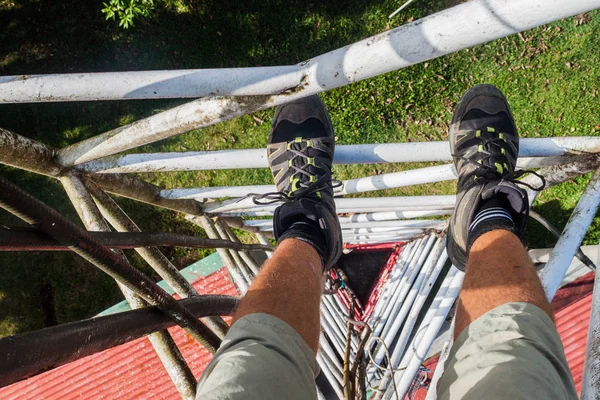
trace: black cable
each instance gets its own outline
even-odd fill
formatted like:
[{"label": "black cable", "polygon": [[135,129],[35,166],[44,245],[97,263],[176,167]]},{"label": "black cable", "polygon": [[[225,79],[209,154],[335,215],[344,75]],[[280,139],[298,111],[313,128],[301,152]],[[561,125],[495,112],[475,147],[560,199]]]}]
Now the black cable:
[{"label": "black cable", "polygon": [[[535,211],[531,210],[529,212],[530,217],[531,217],[538,222],[557,238],[561,238],[561,232],[550,222]],[[578,247],[575,255],[581,262],[593,271],[596,271],[596,266],[591,259],[584,254],[580,247]]]},{"label": "black cable", "polygon": [[53,209],[0,176],[0,206],[30,224],[40,229],[64,245],[68,246],[77,254],[121,283],[150,304],[158,306],[178,324],[185,328],[188,333],[214,354],[221,342],[218,336],[199,320],[178,304],[175,299],[145,275],[136,269],[124,260],[119,255],[92,238],[89,232],[76,225]]},{"label": "black cable", "polygon": [[[273,251],[273,247],[268,245],[236,243],[228,240],[200,238],[183,234],[164,232],[124,232],[120,233],[110,232],[89,232],[90,236],[104,246],[114,249],[127,249],[147,247],[163,247],[208,248],[227,248],[240,251]],[[70,246],[61,243],[37,228],[6,228],[0,228],[0,251],[71,251]]]}]

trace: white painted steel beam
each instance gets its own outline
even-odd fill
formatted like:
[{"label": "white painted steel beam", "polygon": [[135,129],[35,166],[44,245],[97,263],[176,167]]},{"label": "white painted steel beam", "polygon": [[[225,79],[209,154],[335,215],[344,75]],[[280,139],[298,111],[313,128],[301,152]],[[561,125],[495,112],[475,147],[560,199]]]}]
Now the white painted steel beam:
[{"label": "white painted steel beam", "polygon": [[472,0],[394,29],[314,58],[301,64],[305,72],[303,84],[288,93],[276,95],[205,98],[197,100],[83,141],[61,150],[57,153],[57,162],[64,166],[71,166],[114,154],[186,132],[285,103],[300,98],[349,84],[503,37],[560,19],[600,7],[600,0],[572,0],[567,2],[560,0]]},{"label": "white painted steel beam", "polygon": [[302,67],[298,65],[252,68],[196,69],[141,71],[62,74],[5,76],[0,78],[0,103],[13,103],[116,100],[171,98],[196,98],[209,96],[238,95],[268,95],[285,93],[302,85],[305,75]]},{"label": "white painted steel beam", "polygon": [[428,228],[421,228],[399,227],[386,227],[364,228],[346,228],[342,227],[342,234],[375,234],[395,232],[399,233],[408,232],[425,232],[430,229],[443,228],[445,224],[438,224]]},{"label": "white painted steel beam", "polygon": [[426,234],[428,232],[425,230],[403,230],[399,231],[381,232],[376,233],[356,234],[342,232],[342,236],[344,240],[371,240],[386,239],[398,237],[401,237],[405,239],[415,237]]},{"label": "white painted steel beam", "polygon": [[[343,181],[341,187],[333,189],[336,196],[374,191],[452,180],[458,178],[453,164],[444,165],[427,167],[348,180]],[[231,186],[171,189],[161,191],[161,196],[170,199],[190,199],[203,200],[207,199],[243,197],[253,194],[263,194],[277,191],[276,185],[250,185],[246,186]],[[550,158],[528,158],[524,160],[527,166],[523,168],[536,168],[543,166],[567,163],[570,158],[564,157],[554,157]]]},{"label": "white painted steel beam", "polygon": [[540,275],[541,281],[546,293],[547,299],[551,301],[560,285],[596,213],[600,204],[600,168],[592,176],[587,186],[574,209],[561,235],[551,253],[549,260]]},{"label": "white painted steel beam", "polygon": [[[432,317],[427,324],[423,321],[422,326],[428,326],[426,330],[419,331],[409,347],[399,366],[402,371],[396,374],[394,378],[400,398],[403,398],[410,386],[421,364],[424,360],[423,355],[427,354],[428,350],[440,329],[460,290],[465,275],[460,271],[456,271],[446,294],[441,300],[437,309],[433,309]],[[383,398],[387,400],[394,398],[394,390],[390,388],[394,385],[389,385]]]},{"label": "white painted steel beam", "polygon": [[[441,195],[439,196],[400,196],[361,198],[336,198],[335,201],[338,213],[364,211],[364,212],[377,211],[381,209],[389,208],[393,210],[413,210],[446,209],[453,208],[456,200],[456,195]],[[246,198],[239,200],[232,200],[207,204],[204,208],[205,213],[225,213],[231,211],[245,212],[250,211],[270,211],[276,208],[279,204],[267,205],[255,205],[251,198]]]},{"label": "white painted steel beam", "polygon": [[[438,209],[409,210],[405,210],[399,207],[395,210],[391,210],[383,208],[379,210],[369,211],[364,209],[350,210],[346,209],[342,210],[337,209],[339,214],[350,214],[350,217],[345,216],[341,216],[338,218],[352,218],[359,215],[361,218],[386,218],[381,220],[406,219],[443,215],[450,215],[453,211],[453,207],[446,207]],[[272,217],[274,212],[275,207],[274,207],[266,211],[246,211],[242,212],[236,211],[228,211],[225,216],[232,217]]]},{"label": "white painted steel beam", "polygon": [[[397,333],[404,321],[422,285],[425,281],[425,277],[430,275],[430,269],[435,266],[445,245],[445,240],[438,238],[435,246],[431,248],[434,242],[435,238],[431,237],[429,250],[425,252],[417,261],[414,267],[411,275],[405,276],[406,280],[401,292],[396,300],[390,316],[386,325],[379,335],[389,348],[397,336]],[[384,348],[380,347],[374,356],[375,363],[380,363],[384,359],[385,353]]]},{"label": "white painted steel beam", "polygon": [[[359,193],[435,182],[456,179],[456,173],[453,164],[445,164],[445,165],[422,168],[361,178],[354,179],[343,181],[343,186],[334,190],[335,195],[342,195]],[[277,192],[275,185],[255,185],[251,186],[235,186],[180,189],[162,190],[161,197],[172,199],[196,199],[198,200],[210,198],[235,197],[245,197],[252,193],[261,194],[272,192]]]},{"label": "white painted steel beam", "polygon": [[[349,222],[349,217],[339,217],[341,229],[372,228],[422,228],[430,229],[442,226],[447,222],[444,220],[391,220],[375,221],[353,222]],[[244,225],[251,227],[256,227],[261,229],[271,230],[273,226],[273,219],[260,219],[258,220],[248,220],[244,221]]]},{"label": "white painted steel beam", "polygon": [[369,213],[358,213],[347,216],[339,216],[340,223],[345,224],[374,221],[388,221],[399,220],[437,216],[448,215],[452,213],[452,209],[440,210],[410,211],[373,212]]},{"label": "white painted steel beam", "polygon": [[[265,148],[257,149],[219,150],[211,151],[133,154],[107,157],[83,164],[77,168],[90,172],[107,173],[156,172],[227,169],[268,168],[268,163]],[[337,145],[334,157],[334,165],[415,162],[435,162],[452,161],[448,142],[444,141],[426,142],[349,145]],[[524,168],[534,168],[529,157],[556,157],[600,152],[600,137],[556,137],[554,138],[543,138],[521,139],[519,153],[519,167]]]},{"label": "white painted steel beam", "polygon": [[371,239],[349,240],[344,240],[345,244],[357,245],[366,244],[379,244],[396,243],[403,242],[411,240],[415,238],[414,236],[398,236],[396,237],[383,238],[375,239]]},{"label": "white painted steel beam", "polygon": [[446,222],[445,220],[397,220],[393,221],[375,221],[351,223],[341,223],[341,229],[354,229],[361,228],[368,229],[391,228],[411,228],[436,229],[445,226]]},{"label": "white painted steel beam", "polygon": [[0,102],[81,101],[131,99],[201,97],[219,95],[263,95],[287,93],[302,95],[303,91],[310,94],[336,87],[342,86],[450,53],[600,7],[600,3],[595,0],[571,0],[567,2],[556,0],[473,0],[427,17],[311,59],[296,66],[160,71],[7,76],[0,80]]}]

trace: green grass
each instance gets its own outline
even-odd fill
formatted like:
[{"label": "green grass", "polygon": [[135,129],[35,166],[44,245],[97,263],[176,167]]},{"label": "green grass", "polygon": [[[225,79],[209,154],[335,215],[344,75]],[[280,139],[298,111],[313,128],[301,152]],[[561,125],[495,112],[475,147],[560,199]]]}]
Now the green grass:
[{"label": "green grass", "polygon": [[[0,75],[43,73],[255,66],[292,64],[448,7],[453,2],[442,0],[419,0],[391,22],[386,17],[399,3],[386,0],[362,0],[305,2],[296,0],[178,1],[185,6],[159,10],[149,19],[136,21],[136,27],[125,32],[103,19],[101,1],[0,0]],[[500,40],[323,94],[340,144],[445,140],[452,110],[463,92],[476,83],[496,84],[508,97],[523,137],[594,135],[600,134],[600,13],[596,11]],[[0,336],[43,327],[48,296],[44,295],[47,285],[52,286],[56,319],[61,323],[90,316],[121,299],[114,282],[69,253],[4,253],[0,255]],[[0,105],[0,126],[56,147],[62,147],[184,102],[180,100]],[[149,145],[135,151],[181,151],[264,147],[273,113],[272,109],[248,116]],[[272,183],[268,170],[144,174],[144,178],[169,188]],[[77,222],[77,216],[57,181],[2,166],[2,174]],[[585,176],[547,191],[538,198],[535,208],[561,228],[586,184]],[[176,214],[125,200],[118,201],[144,230],[203,233]],[[355,165],[335,168],[340,179],[400,170],[414,165]],[[454,183],[448,182],[365,194],[369,196],[452,193]],[[169,250],[166,255],[182,267],[207,253],[201,251]],[[554,239],[532,222],[528,238],[533,247],[550,246]],[[597,243],[600,238],[600,227],[596,219],[584,242]],[[0,221],[7,226],[20,223],[3,212]],[[135,265],[147,271],[136,255],[131,255]]]}]

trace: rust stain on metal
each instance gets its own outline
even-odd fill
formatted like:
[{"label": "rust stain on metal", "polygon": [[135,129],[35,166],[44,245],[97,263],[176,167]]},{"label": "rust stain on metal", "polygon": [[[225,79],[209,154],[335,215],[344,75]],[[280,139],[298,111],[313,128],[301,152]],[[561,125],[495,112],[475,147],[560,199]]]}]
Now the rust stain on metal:
[{"label": "rust stain on metal", "polygon": [[546,187],[552,186],[594,170],[597,169],[600,164],[600,154],[588,154],[590,155],[580,156],[578,160],[568,164],[556,166],[545,167],[537,171],[546,178]]},{"label": "rust stain on metal", "polygon": [[116,195],[129,198],[146,203],[176,211],[194,215],[203,215],[201,204],[193,200],[167,199],[161,197],[160,192],[162,188],[131,176],[120,174],[94,174],[92,175],[83,176],[83,180],[90,179],[95,183],[105,190]]},{"label": "rust stain on metal", "polygon": [[304,74],[298,84],[292,87],[284,89],[278,94],[282,95],[286,95],[295,94],[300,92],[304,90],[309,84],[307,81],[308,79],[308,75]]}]

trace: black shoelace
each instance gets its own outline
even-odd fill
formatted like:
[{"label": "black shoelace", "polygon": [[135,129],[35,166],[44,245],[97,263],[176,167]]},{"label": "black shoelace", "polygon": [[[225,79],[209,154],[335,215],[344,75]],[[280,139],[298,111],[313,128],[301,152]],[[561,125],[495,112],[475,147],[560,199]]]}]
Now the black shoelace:
[{"label": "black shoelace", "polygon": [[331,184],[325,184],[326,181],[331,179],[331,174],[330,173],[321,176],[313,182],[307,184],[303,182],[300,182],[301,188],[289,194],[282,192],[270,192],[262,194],[256,193],[250,193],[246,196],[252,198],[254,204],[259,205],[268,205],[280,202],[286,203],[310,196],[321,190],[332,189],[332,190],[343,186],[343,182],[338,180],[331,180]]},{"label": "black shoelace", "polygon": [[[488,165],[474,161],[465,157],[453,155],[453,157],[466,161],[475,166],[477,171],[475,179],[477,183],[485,183],[496,180],[502,180],[527,187],[532,190],[537,191],[543,190],[546,186],[546,181],[544,176],[532,170],[516,170],[511,173],[503,175],[498,172],[497,169]],[[533,174],[541,180],[541,185],[536,187],[526,182],[517,179],[528,173]],[[489,154],[489,155],[481,160],[482,161],[497,156]]]},{"label": "black shoelace", "polygon": [[[481,149],[477,152],[484,155],[480,160],[476,161],[457,155],[452,156],[465,161],[475,166],[475,182],[480,183],[485,183],[496,180],[504,180],[509,182],[527,187],[532,190],[536,191],[540,191],[544,189],[546,185],[546,181],[543,176],[532,170],[516,170],[511,173],[503,174],[489,164],[499,164],[504,167],[508,165],[508,160],[505,154],[493,153],[486,149],[489,145],[497,147],[501,152],[505,151],[504,147],[500,144],[505,142],[503,138],[499,137],[488,137],[472,136],[468,139],[472,140],[475,139]],[[521,181],[517,179],[528,173],[530,173],[538,177],[541,181],[541,185],[536,187],[526,182]],[[498,132],[494,129],[486,128],[488,132]],[[491,160],[491,162],[486,161]]]}]

